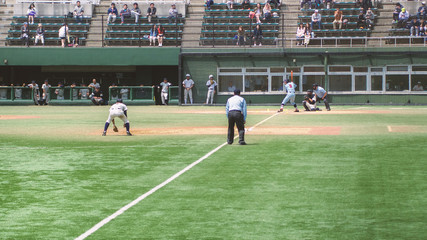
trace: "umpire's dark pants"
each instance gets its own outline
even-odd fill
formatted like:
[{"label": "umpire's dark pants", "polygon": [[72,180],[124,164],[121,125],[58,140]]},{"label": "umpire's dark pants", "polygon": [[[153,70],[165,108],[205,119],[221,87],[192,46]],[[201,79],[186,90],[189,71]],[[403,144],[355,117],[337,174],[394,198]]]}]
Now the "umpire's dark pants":
[{"label": "umpire's dark pants", "polygon": [[239,111],[229,111],[228,116],[228,135],[227,140],[228,144],[232,144],[233,143],[234,135],[234,125],[236,125],[238,129],[239,135],[239,143],[245,142],[244,141],[244,135],[245,131],[244,126],[244,119],[243,114]]}]

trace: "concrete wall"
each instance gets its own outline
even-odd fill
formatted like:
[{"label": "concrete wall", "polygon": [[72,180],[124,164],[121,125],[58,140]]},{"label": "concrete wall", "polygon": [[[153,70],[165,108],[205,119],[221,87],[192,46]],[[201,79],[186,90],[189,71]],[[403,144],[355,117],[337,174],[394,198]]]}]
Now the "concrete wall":
[{"label": "concrete wall", "polygon": [[[62,16],[66,15],[70,12],[74,12],[73,11],[75,7],[75,4],[57,4],[39,3],[35,3],[35,6],[37,11],[37,15],[40,16]],[[14,16],[26,16],[30,4],[26,3],[18,3],[14,4]],[[91,4],[82,4],[82,5],[84,9],[84,16],[87,16],[92,17],[93,11],[93,5]]]}]

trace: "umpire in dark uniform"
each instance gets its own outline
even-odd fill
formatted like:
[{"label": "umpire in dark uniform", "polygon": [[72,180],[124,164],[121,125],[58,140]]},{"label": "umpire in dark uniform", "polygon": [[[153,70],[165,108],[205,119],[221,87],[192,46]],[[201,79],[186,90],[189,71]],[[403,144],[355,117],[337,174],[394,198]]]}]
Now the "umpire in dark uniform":
[{"label": "umpire in dark uniform", "polygon": [[245,99],[240,96],[240,90],[236,89],[234,92],[234,96],[228,99],[226,106],[226,114],[228,118],[228,130],[227,143],[232,145],[234,138],[234,125],[236,125],[238,129],[239,135],[239,145],[246,145],[244,139],[244,135],[245,131],[244,124],[246,123],[247,109],[246,103]]}]

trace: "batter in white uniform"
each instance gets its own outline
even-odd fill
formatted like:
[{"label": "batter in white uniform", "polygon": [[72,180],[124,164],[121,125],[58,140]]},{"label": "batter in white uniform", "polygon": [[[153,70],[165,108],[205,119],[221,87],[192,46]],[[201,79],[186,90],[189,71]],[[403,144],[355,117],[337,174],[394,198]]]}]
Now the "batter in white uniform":
[{"label": "batter in white uniform", "polygon": [[117,102],[111,106],[109,112],[109,116],[105,124],[104,130],[102,136],[106,136],[106,133],[108,128],[111,121],[113,121],[113,125],[114,123],[114,118],[118,117],[119,118],[124,122],[124,124],[128,136],[132,136],[132,135],[129,130],[130,127],[129,122],[127,118],[127,106],[123,103],[122,99],[117,99]]}]

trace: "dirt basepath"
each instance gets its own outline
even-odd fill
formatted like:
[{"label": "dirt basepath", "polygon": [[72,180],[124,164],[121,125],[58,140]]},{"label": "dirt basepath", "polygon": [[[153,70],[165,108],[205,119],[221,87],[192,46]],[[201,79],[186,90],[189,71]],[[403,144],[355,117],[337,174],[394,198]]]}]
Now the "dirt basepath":
[{"label": "dirt basepath", "polygon": [[[341,127],[258,127],[253,130],[246,133],[249,135],[339,135],[341,131]],[[187,127],[165,128],[147,128],[131,129],[131,132],[136,135],[227,135],[227,127],[211,127]],[[117,133],[109,130],[108,135],[125,135],[123,129],[121,132]]]},{"label": "dirt basepath", "polygon": [[18,115],[0,115],[0,120],[7,120],[24,119],[29,119],[40,118],[40,116],[34,116]]}]

